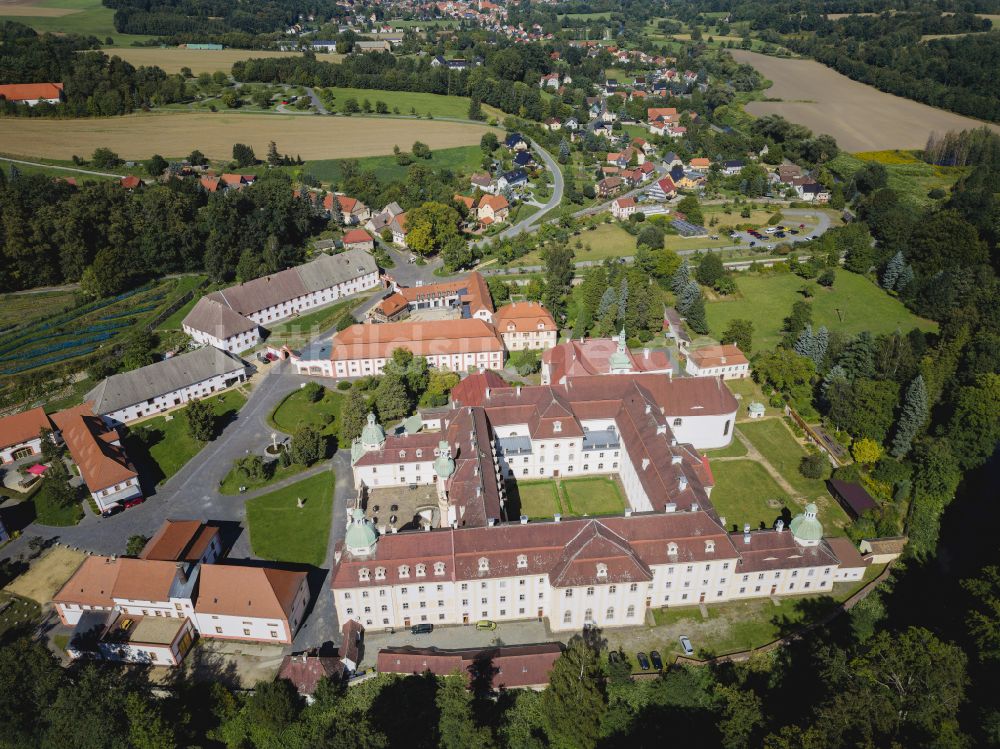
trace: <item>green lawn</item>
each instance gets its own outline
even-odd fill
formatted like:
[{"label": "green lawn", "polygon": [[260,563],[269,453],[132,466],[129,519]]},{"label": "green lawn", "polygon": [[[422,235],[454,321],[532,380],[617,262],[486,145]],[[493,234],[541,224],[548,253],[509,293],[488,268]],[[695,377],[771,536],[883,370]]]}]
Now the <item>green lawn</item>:
[{"label": "green lawn", "polygon": [[[414,162],[435,169],[446,169],[467,174],[480,171],[483,154],[478,145],[470,145],[432,151],[432,157],[428,160],[419,159]],[[405,179],[409,166],[403,166],[398,164],[394,155],[364,157],[358,160],[362,169],[373,171],[381,182],[399,181]],[[295,168],[313,175],[324,183],[341,182],[340,159],[309,160],[305,166]],[[407,151],[412,147],[412,141],[397,143],[403,151]]]},{"label": "green lawn", "polygon": [[[319,566],[325,561],[333,508],[335,477],[333,471],[321,473],[285,488],[246,502],[246,513],[252,550],[255,556],[276,561],[304,563]],[[305,499],[302,509],[297,506],[297,498]]]},{"label": "green lawn", "polygon": [[[125,443],[129,456],[137,466],[144,480],[152,484],[158,484],[172,476],[205,446],[197,442],[188,434],[186,409],[181,409],[170,414],[153,418],[130,427]],[[217,429],[221,429],[227,423],[232,420],[246,401],[246,397],[236,389],[220,394],[211,396],[209,400],[216,414]]]},{"label": "green lawn", "polygon": [[610,478],[598,477],[561,480],[561,484],[564,500],[563,505],[568,511],[570,515],[600,515],[619,514],[625,509],[626,503],[616,482]]},{"label": "green lawn", "polygon": [[18,634],[26,636],[30,635],[41,614],[41,606],[36,602],[30,599],[15,595],[6,591],[0,591],[0,607],[6,606],[0,616],[0,641],[4,640],[10,635]]},{"label": "green lawn", "polygon": [[731,444],[724,448],[703,451],[705,455],[711,459],[719,457],[742,457],[746,455],[748,451],[742,442],[734,437]]},{"label": "green lawn", "polygon": [[[293,349],[303,346],[317,336],[333,327],[339,317],[351,308],[361,302],[361,297],[357,296],[349,299],[288,320],[267,328],[268,332],[267,343],[277,348],[286,345]],[[378,288],[376,292],[382,290]]]},{"label": "green lawn", "polygon": [[891,332],[898,328],[904,332],[916,327],[926,331],[936,330],[935,323],[915,316],[907,310],[901,302],[890,296],[865,277],[838,269],[834,286],[830,289],[821,288],[815,281],[807,281],[793,274],[760,275],[756,274],[737,274],[736,278],[739,291],[734,297],[705,304],[711,334],[718,338],[731,320],[737,318],[750,319],[754,324],[754,351],[772,349],[779,342],[784,318],[790,313],[793,303],[803,298],[799,291],[804,285],[811,286],[815,295],[811,300],[814,328],[823,325],[848,335],[854,335],[866,329],[876,334]]},{"label": "green lawn", "polygon": [[69,9],[75,12],[61,16],[3,16],[3,6],[0,4],[0,21],[12,21],[29,26],[41,33],[72,33],[97,36],[103,44],[107,37],[112,37],[116,46],[128,46],[134,41],[143,41],[154,37],[147,35],[120,34],[115,30],[113,20],[115,9],[103,6],[101,0],[42,0],[36,3],[24,2],[39,8],[50,8]]},{"label": "green lawn", "polygon": [[285,467],[275,464],[273,473],[267,474],[264,478],[257,480],[249,479],[234,467],[230,470],[219,485],[220,494],[234,496],[240,495],[240,487],[245,487],[247,491],[251,491],[265,487],[293,476],[306,470],[308,466],[293,463]]},{"label": "green lawn", "polygon": [[[759,463],[749,460],[710,461],[710,466],[716,482],[710,500],[720,516],[725,517],[728,529],[741,529],[746,522],[754,529],[762,527],[771,528],[779,517],[783,517],[787,525],[794,516],[801,513],[803,506],[792,500]],[[848,519],[838,504],[828,494],[815,499],[825,534],[829,536],[843,535]],[[779,504],[773,507],[768,505],[768,500],[776,500]]]},{"label": "green lawn", "polygon": [[31,498],[35,515],[35,521],[43,525],[61,527],[77,525],[84,516],[81,502],[77,501],[67,506],[61,506],[52,501],[49,494],[45,491],[44,478],[41,487]]},{"label": "green lawn", "polygon": [[[444,117],[466,119],[468,115],[470,98],[462,96],[451,96],[427,93],[339,87],[316,90],[330,92],[335,98],[334,105],[337,112],[345,112],[345,102],[352,97],[361,106],[366,98],[371,103],[373,110],[377,101],[381,100],[388,105],[390,113],[394,114],[397,107],[400,115],[412,115],[411,108],[417,115],[425,116],[429,113],[436,118]],[[398,144],[400,148],[408,151],[412,142]]]},{"label": "green lawn", "polygon": [[[634,253],[636,245],[635,238],[615,223],[602,224],[592,231],[584,231],[577,237],[572,240],[572,245],[578,239],[584,244],[584,249],[574,249],[576,262],[587,260],[602,260],[608,257],[629,256]],[[511,264],[517,266],[542,264],[541,250],[534,250]]]},{"label": "green lawn", "polygon": [[314,403],[308,400],[304,388],[294,391],[281,401],[269,417],[269,424],[288,434],[293,434],[301,426],[310,426],[327,435],[336,434],[338,427],[336,416],[340,413],[344,398],[343,394],[325,387],[324,394],[320,401]]},{"label": "green lawn", "polygon": [[798,469],[801,458],[808,454],[797,441],[781,418],[770,418],[741,423],[739,430],[748,439],[797,491],[810,498],[814,498],[827,495],[824,481],[819,479],[809,479],[801,475]]},{"label": "green lawn", "polygon": [[562,512],[556,483],[552,481],[535,481],[531,482],[519,481],[515,486],[514,482],[508,482],[508,495],[513,501],[511,510],[516,503],[517,515],[525,515],[532,519],[551,519],[554,514]]}]

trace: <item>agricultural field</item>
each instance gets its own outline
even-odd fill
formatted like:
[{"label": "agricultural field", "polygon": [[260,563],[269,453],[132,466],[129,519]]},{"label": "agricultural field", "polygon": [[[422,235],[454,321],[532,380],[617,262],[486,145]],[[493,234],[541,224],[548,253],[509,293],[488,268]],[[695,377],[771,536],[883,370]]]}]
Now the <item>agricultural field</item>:
[{"label": "agricultural field", "polygon": [[103,43],[108,37],[112,39],[114,44],[127,45],[135,41],[144,41],[153,37],[146,35],[118,34],[113,25],[114,9],[104,6],[100,0],[2,0],[0,4],[0,21],[13,21],[29,26],[42,33],[46,32],[67,34],[72,33],[97,36]]},{"label": "agricultural field", "polygon": [[783,320],[789,313],[794,302],[803,298],[799,291],[806,284],[815,291],[810,303],[813,311],[813,324],[852,335],[867,329],[875,334],[891,332],[898,328],[904,332],[916,327],[926,331],[936,330],[936,325],[909,312],[900,301],[892,297],[866,278],[843,270],[838,270],[834,286],[828,289],[789,273],[768,275],[736,274],[738,293],[732,297],[710,301],[705,307],[711,334],[717,339],[731,320],[737,318],[750,319],[754,324],[754,351],[772,349],[780,339]]},{"label": "agricultural field", "polygon": [[[855,81],[815,61],[772,57],[744,50],[730,50],[731,54],[738,62],[751,64],[774,85],[765,92],[766,97],[782,101],[754,101],[747,104],[746,110],[753,115],[779,114],[816,132],[832,135],[844,151],[873,151],[897,148],[923,148],[932,132],[969,129],[981,126],[982,122],[879,91],[875,88]],[[994,131],[1000,133],[1000,125],[988,124]]]},{"label": "agricultural field", "polygon": [[0,295],[0,334],[18,325],[30,323],[35,319],[60,313],[72,307],[75,299],[75,292],[71,290],[21,294],[8,294]]},{"label": "agricultural field", "polygon": [[229,161],[236,142],[250,144],[259,156],[265,154],[269,141],[276,141],[279,151],[290,151],[306,159],[331,159],[389,154],[394,143],[411,144],[418,139],[433,149],[478,144],[485,130],[485,126],[444,121],[332,117],[270,114],[192,113],[162,113],[134,115],[103,119],[98,118],[67,120],[32,118],[9,118],[0,120],[0,139],[6,152],[58,159],[70,159],[74,154],[89,155],[98,147],[112,147],[123,159],[144,159],[156,152],[173,159],[182,156],[197,148],[210,158]]},{"label": "agricultural field", "polygon": [[962,167],[946,167],[929,164],[918,158],[912,151],[884,151],[861,152],[850,154],[842,152],[825,165],[828,169],[845,182],[867,162],[875,162],[885,165],[888,177],[888,187],[918,206],[925,206],[935,202],[928,195],[931,189],[938,188],[946,191],[969,170]]},{"label": "agricultural field", "polygon": [[[333,98],[333,110],[344,113],[346,100],[354,98],[360,106],[367,99],[374,108],[377,101],[384,101],[392,114],[425,116],[429,114],[436,118],[452,118],[466,120],[471,100],[463,96],[451,96],[428,93],[339,87],[315,89],[325,105]],[[482,110],[486,116],[501,119],[505,116],[501,111],[484,104]]]},{"label": "agricultural field", "polygon": [[[168,74],[180,73],[183,67],[189,68],[194,75],[204,72],[222,71],[228,74],[235,62],[251,59],[293,57],[302,57],[301,52],[234,49],[212,50],[200,50],[177,47],[116,47],[103,50],[109,56],[117,56],[135,66],[158,66]],[[334,53],[316,52],[317,61],[339,63],[344,56]]]},{"label": "agricultural field", "polygon": [[[478,145],[433,150],[430,160],[417,160],[413,163],[419,163],[433,169],[444,169],[469,174],[481,170],[483,154]],[[375,172],[380,181],[385,182],[404,180],[409,167],[398,164],[394,155],[370,156],[359,159],[361,169]],[[326,183],[335,183],[341,180],[340,159],[309,160],[304,167],[297,167]],[[402,141],[398,144],[402,150],[409,150],[413,141],[405,141],[406,136],[399,136]]]},{"label": "agricultural field", "polygon": [[[100,300],[56,314],[51,306],[43,309],[47,315],[27,324],[12,328],[0,337],[0,375],[15,375],[67,362],[89,354],[105,346],[112,345],[151,319],[200,282],[201,277],[185,277],[146,285],[113,298]],[[18,295],[14,297],[18,306],[24,306],[23,296],[29,298],[36,295]]]}]

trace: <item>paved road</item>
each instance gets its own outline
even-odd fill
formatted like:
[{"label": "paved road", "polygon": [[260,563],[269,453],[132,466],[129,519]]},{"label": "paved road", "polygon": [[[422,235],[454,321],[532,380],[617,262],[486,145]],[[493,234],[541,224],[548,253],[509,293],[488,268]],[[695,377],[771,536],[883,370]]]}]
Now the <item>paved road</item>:
[{"label": "paved road", "polygon": [[561,170],[556,162],[546,150],[541,147],[534,141],[530,141],[534,153],[540,156],[541,160],[553,177],[553,189],[551,197],[538,211],[527,218],[490,237],[481,240],[480,246],[488,245],[494,240],[512,237],[518,234],[529,231],[536,227],[546,214],[558,206],[561,202],[564,189],[564,179]]}]

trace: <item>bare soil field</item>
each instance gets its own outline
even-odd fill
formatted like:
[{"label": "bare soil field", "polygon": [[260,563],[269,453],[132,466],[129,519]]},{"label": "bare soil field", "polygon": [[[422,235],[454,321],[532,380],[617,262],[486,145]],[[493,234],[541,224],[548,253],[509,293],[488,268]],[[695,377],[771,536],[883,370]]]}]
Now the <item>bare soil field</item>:
[{"label": "bare soil field", "polygon": [[[196,75],[202,72],[213,72],[220,70],[228,73],[235,62],[253,58],[299,57],[302,53],[292,52],[233,49],[226,49],[218,51],[206,50],[193,50],[177,47],[124,47],[103,50],[110,56],[117,56],[137,67],[142,66],[157,66],[169,73],[179,73],[183,67],[188,67]],[[343,56],[332,53],[316,53],[317,60],[328,62],[340,62]]]},{"label": "bare soil field", "polygon": [[40,604],[48,603],[84,560],[85,556],[82,552],[72,550],[66,547],[59,546],[51,549],[39,559],[32,562],[29,570],[17,578],[4,589],[10,592],[34,600]]},{"label": "bare soil field", "polygon": [[773,82],[773,86],[765,92],[768,97],[784,100],[779,102],[751,101],[745,109],[754,116],[778,114],[810,128],[815,132],[833,135],[842,149],[850,152],[924,148],[930,133],[975,128],[984,124],[1000,134],[1000,127],[939,109],[880,91],[875,88],[855,81],[815,61],[802,59],[782,59],[742,50],[729,50],[738,62],[751,64],[766,78]]},{"label": "bare soil field", "polygon": [[156,153],[169,157],[181,157],[196,148],[212,159],[230,159],[234,142],[252,145],[259,158],[265,156],[269,141],[275,141],[279,150],[308,159],[331,159],[389,154],[396,143],[405,149],[418,139],[433,149],[479,144],[485,126],[441,121],[311,116],[307,115],[196,113],[163,113],[96,119],[58,120],[18,118],[0,119],[0,141],[6,154],[68,160],[75,154],[88,158],[97,147],[108,147],[126,159],[145,159]]},{"label": "bare soil field", "polygon": [[61,17],[81,12],[80,10],[69,8],[48,8],[22,3],[5,3],[0,0],[0,15],[14,17]]}]

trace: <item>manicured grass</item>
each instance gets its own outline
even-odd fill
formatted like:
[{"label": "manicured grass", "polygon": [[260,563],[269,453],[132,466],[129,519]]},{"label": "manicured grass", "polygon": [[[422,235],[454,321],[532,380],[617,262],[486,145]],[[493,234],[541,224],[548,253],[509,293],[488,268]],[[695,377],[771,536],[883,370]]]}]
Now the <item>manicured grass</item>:
[{"label": "manicured grass", "polygon": [[[333,508],[335,477],[333,471],[322,473],[276,491],[246,502],[246,513],[252,550],[255,556],[276,561],[304,563],[319,566],[325,561]],[[297,498],[305,499],[303,508],[297,507]]]},{"label": "manicured grass", "polygon": [[803,298],[798,290],[807,285],[815,291],[811,302],[814,329],[822,325],[850,336],[868,330],[875,334],[892,332],[898,328],[904,332],[916,327],[926,331],[936,330],[936,323],[917,317],[909,312],[900,301],[890,296],[867,278],[839,269],[832,289],[821,288],[815,281],[807,281],[793,274],[738,274],[736,278],[739,291],[734,297],[706,303],[706,313],[712,335],[718,338],[732,319],[743,318],[754,322],[754,351],[772,349],[780,339],[783,320],[790,313],[793,303]]},{"label": "manicured grass", "polygon": [[[19,9],[29,6],[38,9],[38,15],[28,15],[24,13],[17,15],[4,15],[4,6],[0,4],[0,21],[8,20],[29,26],[41,33],[72,33],[97,36],[103,44],[106,37],[112,37],[117,45],[128,45],[135,41],[143,41],[153,37],[149,35],[138,35],[120,34],[115,30],[113,20],[115,10],[102,5],[101,0],[45,0],[35,3],[29,1],[15,4]],[[73,11],[65,15],[54,15],[52,9],[62,9]]]},{"label": "manicured grass", "polygon": [[158,327],[159,330],[181,330],[183,320],[200,299],[200,296],[196,294],[193,298],[165,319]]},{"label": "manicured grass", "polygon": [[[126,450],[145,480],[153,484],[158,484],[172,476],[205,446],[195,441],[189,434],[185,408],[163,416],[153,418],[131,427],[125,442]],[[233,419],[246,401],[246,397],[236,389],[220,394],[211,396],[209,401],[213,407],[216,417],[217,431]]]},{"label": "manicured grass", "polygon": [[625,501],[615,481],[609,478],[595,477],[564,480],[560,482],[564,500],[563,505],[571,515],[604,515],[621,513],[625,508]]},{"label": "manicured grass", "polygon": [[[634,237],[616,224],[602,224],[592,231],[584,231],[577,237],[572,240],[572,245],[578,239],[584,244],[583,249],[574,249],[576,262],[587,260],[602,260],[609,257],[629,256],[634,254],[636,245]],[[534,250],[511,264],[517,266],[542,264],[541,250]]]},{"label": "manicured grass", "polygon": [[62,527],[77,525],[84,516],[81,502],[77,501],[65,506],[61,506],[53,502],[45,487],[43,478],[41,488],[33,495],[32,501],[35,513],[35,521],[43,525]]},{"label": "manicured grass", "polygon": [[293,463],[287,466],[274,465],[273,473],[269,473],[259,480],[249,479],[234,467],[227,474],[219,485],[220,494],[234,496],[240,494],[240,487],[245,487],[248,492],[265,487],[289,478],[307,469],[308,466]]},{"label": "manicured grass", "polygon": [[556,483],[552,481],[537,481],[533,482],[517,482],[514,492],[520,498],[519,513],[533,519],[551,519],[554,514],[563,512],[559,500]]},{"label": "manicured grass", "polygon": [[[444,169],[469,174],[480,171],[483,154],[478,145],[470,145],[432,151],[431,160],[418,159],[414,162],[435,169]],[[358,159],[361,169],[373,171],[381,182],[399,181],[405,179],[409,167],[398,164],[394,155],[390,154],[383,156],[371,156]],[[325,183],[340,182],[342,176],[340,168],[341,159],[328,159],[324,160],[309,160],[304,167],[296,168],[314,176]],[[413,146],[412,141],[398,143],[402,150],[407,151]]]},{"label": "manicured grass", "polygon": [[336,419],[342,408],[344,398],[343,394],[325,387],[325,392],[320,401],[314,403],[308,400],[305,390],[301,389],[292,392],[281,401],[269,417],[270,424],[286,434],[293,434],[301,426],[310,426],[327,435],[336,434],[338,426]]},{"label": "manicured grass", "polygon": [[360,295],[338,303],[288,320],[268,328],[268,344],[277,348],[286,345],[293,349],[303,346],[314,338],[332,328],[340,316],[361,301]]},{"label": "manicured grass", "polygon": [[727,447],[713,450],[707,450],[703,452],[709,459],[720,457],[742,457],[748,454],[747,448],[739,440],[734,437],[731,443]]},{"label": "manicured grass", "polygon": [[827,494],[823,480],[806,478],[799,472],[798,467],[801,460],[807,453],[781,419],[771,418],[742,423],[739,429],[764,456],[798,492],[811,498]]}]

